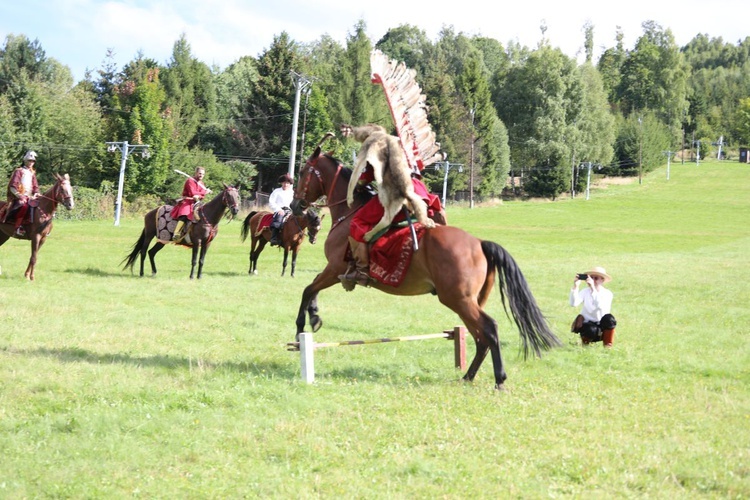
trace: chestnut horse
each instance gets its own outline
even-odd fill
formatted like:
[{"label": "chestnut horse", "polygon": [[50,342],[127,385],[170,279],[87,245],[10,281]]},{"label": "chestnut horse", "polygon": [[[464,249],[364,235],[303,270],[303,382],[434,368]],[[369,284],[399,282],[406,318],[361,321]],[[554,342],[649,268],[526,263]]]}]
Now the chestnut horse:
[{"label": "chestnut horse", "polygon": [[[228,209],[232,218],[239,212],[240,198],[237,188],[224,184],[224,189],[208,202],[197,207],[201,219],[191,223],[187,237],[177,242],[171,241],[176,223],[169,215],[173,206],[164,205],[147,213],[144,218],[144,228],[138,240],[134,245],[132,251],[123,261],[124,265],[123,269],[130,268],[132,273],[136,259],[140,253],[140,276],[144,277],[144,263],[147,250],[152,270],[152,276],[156,276],[155,255],[168,243],[173,243],[192,248],[192,254],[190,279],[194,278],[196,262],[198,261],[197,279],[201,278],[206,253],[211,243],[218,232],[218,224]],[[156,237],[158,242],[148,251],[149,244]],[[198,260],[198,252],[200,248],[200,257]]]},{"label": "chestnut horse", "polygon": [[[531,292],[523,274],[510,254],[497,243],[481,240],[456,227],[440,225],[426,230],[403,281],[397,288],[373,281],[372,287],[393,295],[405,295],[435,294],[441,302],[459,316],[475,340],[476,354],[463,380],[472,381],[487,354],[491,352],[496,389],[501,389],[507,377],[501,357],[497,322],[483,310],[497,279],[502,301],[507,315],[506,299],[522,341],[524,359],[531,350],[540,358],[543,351],[562,344],[550,329]],[[328,264],[304,290],[296,321],[297,336],[304,331],[307,313],[313,331],[317,331],[323,324],[318,314],[317,297],[320,291],[340,283],[338,276],[345,273],[347,266],[345,255],[347,251],[351,217],[362,205],[362,201],[356,199],[351,207],[346,204],[347,187],[352,171],[330,155],[322,154],[319,144],[301,171],[292,208],[298,214],[324,195],[333,221],[324,249]]]},{"label": "chestnut horse", "polygon": [[[317,240],[317,235],[321,227],[322,218],[313,209],[308,209],[306,215],[290,216],[284,223],[279,233],[284,253],[281,277],[284,276],[287,265],[289,252],[292,251],[291,276],[294,277],[298,252],[304,240],[305,228],[310,243],[315,244]],[[244,243],[249,233],[251,237],[251,250],[249,256],[250,264],[248,274],[257,274],[257,261],[267,242],[271,241],[271,230],[268,225],[258,232],[258,228],[265,217],[273,214],[268,211],[252,211],[246,216],[241,229],[241,238]]]},{"label": "chestnut horse", "polygon": [[[28,266],[24,274],[26,278],[33,281],[35,277],[34,273],[38,252],[53,228],[53,218],[58,204],[61,203],[69,210],[74,207],[72,188],[68,174],[60,175],[54,174],[56,181],[52,187],[37,198],[29,201],[29,212],[33,217],[30,222],[24,221],[21,226],[26,231],[23,236],[16,236],[14,222],[0,223],[0,245],[4,244],[10,237],[31,241],[31,255]],[[7,202],[0,202],[0,210],[5,206]]]}]

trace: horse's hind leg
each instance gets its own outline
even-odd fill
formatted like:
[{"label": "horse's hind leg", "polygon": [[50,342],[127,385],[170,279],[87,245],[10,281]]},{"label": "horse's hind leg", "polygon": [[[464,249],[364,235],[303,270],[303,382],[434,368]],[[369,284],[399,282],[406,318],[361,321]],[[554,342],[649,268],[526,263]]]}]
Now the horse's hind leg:
[{"label": "horse's hind leg", "polygon": [[257,274],[256,265],[257,257],[256,252],[257,240],[253,237],[251,244],[251,249],[249,253],[249,267],[248,274]]},{"label": "horse's hind leg", "polygon": [[[157,241],[157,243],[147,252],[148,254],[153,276],[157,275],[157,269],[155,263],[155,256],[165,245],[162,243]],[[146,251],[144,249],[141,254],[141,259],[140,274],[141,278],[144,274],[144,264]],[[147,248],[148,243],[145,243]]]},{"label": "horse's hind leg", "polygon": [[476,354],[463,379],[471,382],[475,377],[488,352],[491,352],[495,382],[495,388],[500,389],[507,378],[502,361],[498,336],[498,327],[496,321],[479,308],[478,304],[473,304],[460,307],[451,307],[460,317],[474,338],[476,346]]},{"label": "horse's hind leg", "polygon": [[254,244],[250,256],[250,269],[249,273],[257,275],[258,274],[257,269],[257,262],[260,254],[263,250],[266,244],[267,240],[263,239],[259,239],[256,249]]}]

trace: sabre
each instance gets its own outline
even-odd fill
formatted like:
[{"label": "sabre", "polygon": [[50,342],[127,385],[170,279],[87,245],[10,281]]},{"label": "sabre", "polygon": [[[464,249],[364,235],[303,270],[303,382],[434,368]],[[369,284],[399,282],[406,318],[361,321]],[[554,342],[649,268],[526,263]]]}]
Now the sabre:
[{"label": "sabre", "polygon": [[[192,176],[178,169],[173,169],[174,171],[175,172],[184,176],[188,178],[192,178]],[[208,188],[206,188],[206,192],[209,193],[213,192]]]}]

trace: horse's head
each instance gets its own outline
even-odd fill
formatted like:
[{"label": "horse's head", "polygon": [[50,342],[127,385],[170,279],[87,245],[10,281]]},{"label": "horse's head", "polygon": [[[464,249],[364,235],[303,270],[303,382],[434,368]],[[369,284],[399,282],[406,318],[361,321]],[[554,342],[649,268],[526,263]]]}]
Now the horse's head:
[{"label": "horse's head", "polygon": [[323,216],[319,216],[317,212],[311,208],[309,208],[306,213],[307,218],[308,222],[307,227],[307,232],[309,241],[311,244],[315,244],[317,240],[317,236],[321,228],[322,224],[322,220],[325,216],[325,213]]},{"label": "horse's head", "polygon": [[240,197],[238,189],[236,187],[230,186],[224,183],[224,189],[222,193],[222,201],[223,205],[229,209],[233,218],[235,216],[238,214],[240,207]]},{"label": "horse's head", "polygon": [[295,215],[300,215],[307,210],[310,205],[321,197],[327,195],[325,183],[323,177],[322,171],[330,165],[336,164],[337,160],[328,155],[322,154],[322,144],[330,138],[334,137],[333,132],[328,132],[319,142],[317,146],[307,161],[305,167],[300,171],[298,184],[295,190],[295,195],[290,207]]},{"label": "horse's head", "polygon": [[56,202],[61,203],[69,210],[74,208],[74,201],[72,189],[69,176],[67,173],[62,176],[55,173],[54,176],[56,180],[55,186],[54,197]]}]

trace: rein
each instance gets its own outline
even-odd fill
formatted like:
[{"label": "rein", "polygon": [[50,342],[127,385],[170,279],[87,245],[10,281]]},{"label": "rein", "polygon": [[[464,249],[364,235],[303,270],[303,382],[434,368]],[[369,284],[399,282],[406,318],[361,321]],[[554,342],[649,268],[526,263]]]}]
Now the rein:
[{"label": "rein", "polygon": [[342,163],[338,163],[336,172],[335,173],[330,188],[326,191],[325,184],[323,181],[321,172],[317,168],[317,163],[318,157],[312,162],[308,161],[306,165],[308,168],[308,172],[306,176],[302,195],[298,198],[305,199],[306,197],[311,177],[312,179],[311,173],[314,173],[321,187],[323,192],[327,192],[326,197],[326,205],[317,205],[324,207],[331,207],[345,202],[346,198],[334,203],[330,203],[331,196],[338,180],[343,167]]},{"label": "rein", "polygon": [[[313,173],[318,181],[323,192],[327,192],[326,197],[326,204],[321,205],[316,203],[316,207],[333,207],[346,202],[346,197],[333,203],[330,202],[334,189],[342,171],[343,165],[339,162],[331,184],[330,189],[326,190],[321,173],[317,166],[318,157],[311,162],[309,161],[306,162],[307,172],[301,194],[298,198],[302,199],[306,199],[307,193]],[[331,230],[358,211],[362,207],[357,207],[332,222]]]}]

